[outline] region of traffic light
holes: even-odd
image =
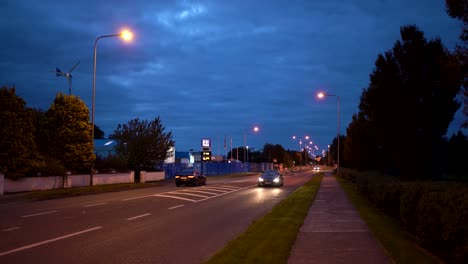
[[[202,151],[202,161],[211,161],[211,151]]]

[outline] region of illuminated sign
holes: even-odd
[[[203,138],[201,141],[201,146],[204,147],[211,147],[211,139],[207,138]]]
[[[211,161],[211,151],[203,151],[202,154],[202,160],[205,161]]]

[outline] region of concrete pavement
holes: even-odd
[[[300,230],[292,249],[288,262],[290,264],[315,263],[358,263],[362,264],[371,263],[393,263],[380,244],[374,237],[347,197],[346,194],[337,181],[330,173],[327,173],[322,182],[316,197]]]

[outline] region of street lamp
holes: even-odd
[[[331,97],[333,96],[337,97],[337,114],[338,118],[337,129],[337,145],[338,143],[337,150],[337,175],[339,175],[340,161],[340,99],[339,95],[332,94],[328,94],[323,92],[319,92],[316,96],[320,99],[322,99],[327,96],[327,97]]]
[[[95,39],[94,46],[93,72],[93,82],[92,103],[92,113],[91,117],[92,127],[92,144],[93,154],[94,152],[94,128],[95,120],[94,122],[95,112],[95,108],[96,80],[96,66],[97,44],[99,39],[111,37],[120,37],[125,41],[131,41],[133,38],[133,33],[128,30],[123,30],[122,32],[118,34],[104,35],[100,36]],[[90,180],[90,184],[92,187],[93,183],[93,178],[94,162],[92,162],[91,167]]]
[[[300,160],[299,165],[301,169],[302,163],[302,151],[303,153],[302,143],[303,139],[302,138],[298,138],[295,136],[293,136],[292,139],[294,140],[298,139],[299,140],[300,154],[299,152],[300,156]],[[310,137],[306,135],[304,138],[305,140],[309,140]],[[304,164],[305,162],[306,158],[305,156],[305,152],[304,154]],[[306,147],[306,142],[304,142],[304,143]]]
[[[249,147],[246,144],[246,138],[247,134],[245,129],[244,132],[244,157],[243,155],[244,165],[246,162],[246,149]],[[259,132],[260,128],[258,126],[254,126],[252,129],[252,131],[256,133]],[[247,158],[247,162],[248,164],[248,160]],[[247,170],[247,165],[246,168]]]

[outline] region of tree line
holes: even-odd
[[[450,15],[463,21],[464,25],[461,41],[453,54],[444,46],[439,38],[427,40],[423,32],[415,25],[401,26],[400,31],[400,40],[396,41],[393,48],[377,56],[374,69],[370,76],[369,86],[362,91],[358,108],[346,130],[346,136],[340,136],[340,154],[341,166],[359,170],[374,170],[391,175],[396,175],[404,179],[432,179],[444,177],[466,178],[465,160],[468,147],[468,138],[461,130],[447,138],[447,130],[461,104],[457,97],[462,95],[464,106],[463,111],[465,119],[460,129],[468,127],[466,118],[468,114],[467,103],[468,94],[467,81],[467,27],[468,17],[466,13],[468,5],[466,0],[460,1],[447,1],[447,11]],[[337,143],[336,137],[331,144],[331,154],[336,158]]]
[[[59,93],[46,111],[26,107],[26,103],[21,97],[17,96],[15,87],[9,87],[3,86],[0,90],[0,170],[7,178],[16,179],[29,176],[60,176],[68,173],[89,173],[96,159],[93,149],[92,126],[89,120],[89,110],[84,102],[77,96]],[[119,124],[114,132],[110,137],[117,141],[117,158],[126,168],[138,170],[151,167],[161,163],[167,158],[169,148],[174,145],[171,132],[166,132],[159,117],[152,120],[141,120],[137,117],[126,124]],[[104,132],[95,125],[95,138],[104,138]]]

